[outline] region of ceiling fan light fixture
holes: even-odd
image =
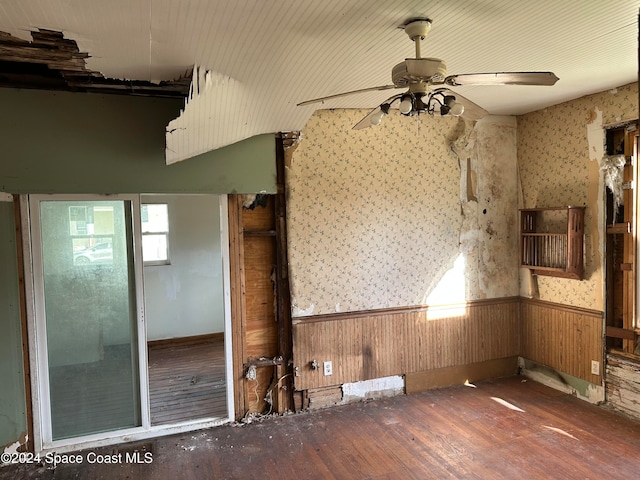
[[[371,125],[379,125],[381,122],[384,115],[388,114],[391,105],[388,103],[383,103],[375,113],[370,117],[370,121]]]
[[[463,114],[464,112],[464,107],[461,103],[457,102],[453,102],[455,103],[451,106],[449,114],[453,116],[459,116]]]
[[[440,115],[445,116],[443,115],[460,116],[464,111],[464,106],[461,104],[455,101],[456,100],[455,96],[451,95],[433,94],[435,95],[432,98],[440,104]],[[441,100],[434,97],[437,95],[443,96]]]
[[[444,95],[444,96],[441,102],[440,113],[443,116],[449,114],[451,107],[452,104],[455,103],[455,97],[447,95]]]
[[[379,109],[376,113],[371,116],[370,121],[371,125],[379,125],[381,122],[384,115],[384,113],[380,110]]]
[[[399,110],[401,114],[405,115],[409,115],[411,112],[413,108],[413,97],[410,95],[404,95],[401,100],[401,102],[399,106]]]

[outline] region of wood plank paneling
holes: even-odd
[[[293,327],[294,347],[294,362],[297,372],[295,387],[299,391],[388,376],[482,362],[493,359],[517,356],[519,345],[519,298],[506,298],[493,300],[472,302],[467,304],[443,308],[415,307],[317,316],[296,319]],[[330,359],[333,363],[333,376],[323,376],[322,369],[314,370],[311,366],[313,359],[320,364]]]
[[[245,278],[252,280],[246,282],[245,289],[246,319],[246,356],[251,357],[257,357],[261,356],[272,357],[277,355],[277,325],[275,321],[275,299],[273,269],[275,262],[275,239],[271,237],[252,237],[244,236]]]
[[[521,307],[521,356],[525,358],[598,385],[602,384],[602,377],[591,373],[591,360],[599,361],[602,374],[603,356],[603,313],[599,311],[589,310],[522,298]]]

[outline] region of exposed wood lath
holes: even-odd
[[[22,40],[4,32],[0,32],[0,87],[25,88],[123,94],[163,97],[186,97],[191,81],[191,72],[185,72],[184,76],[174,81],[166,81],[158,83],[136,80],[125,80],[106,78],[100,73],[86,68],[86,59],[90,57],[89,53],[80,51],[75,41],[64,37],[62,32],[44,29],[32,32],[32,41]]]

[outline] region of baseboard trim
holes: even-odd
[[[448,367],[425,371],[405,374],[405,389],[407,394],[420,392],[432,389],[464,384],[466,381],[471,382],[513,375],[517,373],[518,369],[518,356],[497,359],[494,359],[482,362],[464,365]]]

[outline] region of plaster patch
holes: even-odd
[[[19,439],[12,443],[6,444],[2,452],[10,454],[19,452],[20,447],[25,446],[28,442],[28,434],[25,432],[23,432]]]
[[[400,375],[380,378],[351,383],[346,383],[342,385],[343,395],[343,401],[348,402],[367,399],[375,399],[390,396],[395,396],[404,393],[404,379]]]
[[[531,273],[531,270],[524,268],[519,268],[520,290],[520,296],[531,298],[539,298],[539,294],[537,282],[537,277]]]
[[[313,313],[315,307],[313,303],[308,307],[309,308],[303,309],[298,306],[295,298],[293,298],[291,304],[292,316],[294,317],[298,317],[311,316]]]
[[[598,162],[599,166],[605,152],[605,134],[602,121],[602,111],[596,107],[591,111],[589,121],[587,125],[587,137],[589,149],[589,158]]]
[[[593,211],[591,214],[591,223],[585,222],[585,231],[591,230],[597,237],[597,244],[591,244],[594,252],[593,264],[597,266],[601,272],[604,268],[605,229],[600,227],[605,224],[605,210],[602,206],[603,199],[606,198],[605,187],[603,177],[598,170],[596,178],[596,172],[591,173],[592,183],[597,186],[597,196],[595,196],[595,189],[589,190],[587,205],[593,205]],[[586,127],[587,129],[587,135],[589,158],[591,161],[595,160],[601,170],[606,150],[606,133],[603,127],[603,118],[602,111],[596,106],[592,111],[590,120]],[[605,286],[606,282],[601,281],[599,291],[597,292],[599,296],[596,305],[602,305],[605,297]],[[585,242],[588,241],[585,234]]]
[[[11,194],[3,192],[0,192],[0,202],[13,202],[13,197]]]

